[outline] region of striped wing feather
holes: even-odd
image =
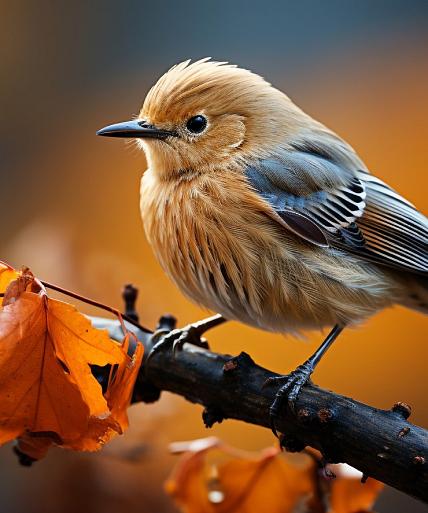
[[[280,175],[278,161],[263,161],[260,166],[247,167],[246,176],[251,186],[266,200],[289,229],[303,238],[318,245],[328,245],[357,254],[367,260],[394,267],[421,273],[428,272],[428,221],[413,205],[384,183],[366,171],[343,169],[323,155],[316,160],[321,169],[328,161],[328,171],[337,173],[346,179],[340,181],[337,186],[320,189],[300,195],[287,189],[287,176],[290,171],[285,164]],[[300,179],[304,181],[305,171],[305,158],[300,151],[298,157],[293,159],[293,174],[291,178],[295,179],[296,171],[300,169]],[[310,164],[313,168],[315,156],[310,153]],[[321,243],[323,239],[319,232],[324,234],[326,244]]]
[[[360,173],[365,182],[367,193],[367,204],[363,216],[358,220],[358,225],[366,243],[362,249],[362,254],[371,259],[393,266],[421,272],[428,272],[428,222],[426,217],[417,211],[415,207],[382,181],[367,173]]]

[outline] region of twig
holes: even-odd
[[[428,431],[406,421],[411,411],[405,403],[398,403],[390,410],[377,409],[348,398],[320,388],[311,383],[302,389],[296,404],[296,415],[287,408],[282,411],[276,423],[280,431],[284,433],[283,444],[288,451],[301,451],[306,446],[314,447],[321,452],[326,462],[345,462],[360,470],[363,474],[377,479],[421,500],[428,501]],[[181,395],[190,401],[205,406],[204,418],[209,426],[228,417],[269,428],[269,409],[274,397],[275,390],[261,387],[267,378],[278,375],[259,366],[244,352],[234,358],[205,350],[186,344],[183,350],[175,355],[170,351],[161,352],[150,358],[148,367],[141,371],[134,395],[135,399],[150,402],[157,400],[162,389]],[[121,339],[122,333],[118,322],[99,318],[93,320],[95,326],[109,329],[111,337]],[[150,334],[136,331],[137,336],[144,343],[147,354],[152,345]]]

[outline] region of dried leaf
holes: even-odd
[[[173,498],[180,510],[186,513],[255,513],[261,511],[272,513],[312,513],[326,511],[325,505],[329,504],[328,513],[359,513],[369,511],[384,485],[376,481],[370,479],[364,486],[354,474],[350,476],[342,471],[344,466],[334,465],[334,471],[338,474],[338,479],[327,479],[320,473],[313,453],[311,458],[302,456],[299,460],[290,460],[278,450],[273,448],[264,450],[257,457],[230,447],[213,437],[205,439],[171,444],[173,452],[184,452],[172,475],[165,485],[166,490]]]
[[[108,388],[105,395],[111,412],[113,416],[117,421],[123,432],[128,426],[127,409],[130,403],[132,397],[133,389],[142,360],[143,356],[144,348],[142,344],[138,342],[133,334],[129,333],[124,338],[122,349],[126,355],[123,361],[119,366],[109,382]],[[134,352],[132,358],[128,356],[130,340],[131,336],[136,343]]]
[[[313,493],[313,463],[308,460],[303,466],[293,466],[284,458],[279,456],[278,449],[267,449],[257,456],[241,455],[223,444],[212,442],[216,439],[210,439],[210,443],[201,450],[185,453],[165,487],[181,510],[187,513],[230,513],[234,512],[249,513],[264,511],[271,513],[282,513],[291,512],[296,506],[305,504]],[[218,464],[208,462],[208,454],[212,451],[220,452],[220,461],[222,455],[228,455],[229,459]]]
[[[330,506],[333,513],[368,513],[372,511],[372,508],[379,494],[385,486],[382,483],[369,477],[363,484],[361,481],[362,473],[346,465],[341,464],[332,466],[333,470],[336,474],[338,478],[331,482],[331,487]]]
[[[127,426],[126,410],[142,357],[142,346],[138,343],[133,360],[127,355],[128,339],[121,345],[110,339],[106,331],[93,328],[90,321],[69,304],[49,298],[41,284],[35,279],[29,270],[23,270],[15,280],[10,281],[3,298],[3,306],[0,311],[0,444],[19,436],[19,450],[33,457],[44,453],[50,444],[82,450],[97,450],[116,433],[122,433]],[[90,365],[117,367],[116,378],[108,385],[105,398],[100,385],[91,372]],[[9,268],[1,274],[11,275]]]
[[[18,272],[4,263],[0,261],[0,294],[4,294],[7,288],[11,281],[15,280],[19,276]]]
[[[87,431],[83,434],[81,438],[70,444],[70,448],[77,450],[96,450],[101,446],[108,442],[111,438],[117,434],[121,434],[127,429],[128,425],[127,409],[131,400],[133,389],[142,360],[144,347],[141,343],[137,342],[132,358],[128,356],[129,340],[132,334],[128,333],[125,337],[122,347],[125,357],[122,362],[115,370],[112,369],[113,374],[109,382],[105,396],[111,415],[108,419],[99,420],[95,418],[91,418]]]

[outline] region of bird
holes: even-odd
[[[133,138],[146,155],[147,168],[142,177],[140,208],[146,236],[165,272],[189,299],[219,314],[179,330],[174,330],[157,342],[153,351],[172,343],[181,345],[186,339],[196,342],[206,330],[227,320],[235,320],[264,330],[299,336],[308,330],[332,329],[317,351],[291,373],[270,379],[268,385],[278,385],[270,413],[273,427],[280,410],[287,405],[293,412],[301,387],[308,382],[317,364],[343,329],[359,325],[380,310],[398,304],[428,314],[428,222],[426,217],[396,191],[371,173],[352,147],[334,132],[302,110],[285,94],[256,73],[228,63],[205,58],[192,62],[188,60],[174,65],[150,89],[136,119],[110,125],[96,132],[101,136]]]

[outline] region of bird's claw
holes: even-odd
[[[149,354],[148,358],[150,358],[161,350],[171,347],[174,354],[181,350],[185,343],[190,343],[199,347],[208,348],[208,344],[205,338],[201,338],[200,328],[191,324],[181,329],[177,329],[167,332],[164,330],[159,330],[154,333],[153,338],[155,342]]]
[[[271,377],[266,380],[263,386],[263,388],[272,386],[276,384],[280,386],[276,393],[275,398],[271,405],[269,413],[270,415],[271,430],[277,438],[278,436],[275,423],[283,406],[285,397],[289,408],[294,414],[295,410],[295,404],[302,386],[308,382],[313,370],[313,366],[308,362],[305,363],[289,374],[283,376]]]
[[[173,339],[172,348],[174,355],[180,350],[182,349],[185,343],[189,343],[198,347],[208,348],[208,344],[206,339],[201,337],[199,329],[192,325],[190,325],[180,330],[173,330],[177,332],[173,335]]]

